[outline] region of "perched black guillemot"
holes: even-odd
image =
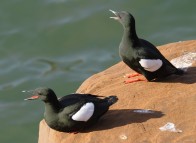
[[[44,87],[40,88],[38,88],[34,90],[33,91],[33,96],[29,98],[25,99],[26,100],[32,100],[40,98],[45,104],[45,109],[44,118],[49,127],[50,127],[58,131],[67,132],[78,132],[95,123],[100,117],[106,113],[111,105],[117,102],[118,98],[115,96],[109,96],[102,99],[97,97],[99,97],[99,96],[88,94],[77,94],[77,93],[66,95],[59,99],[57,99],[57,97],[52,89]]]
[[[138,38],[135,27],[135,20],[133,16],[128,12],[124,11],[118,12],[111,10],[110,11],[115,14],[115,17],[110,17],[120,22],[123,26],[124,32],[119,48],[119,52],[120,56],[124,63],[130,67],[132,69],[138,73],[134,74],[133,74],[128,77],[131,77],[136,76],[140,74],[142,74],[149,81],[157,81],[162,79],[172,74],[176,74],[179,75],[183,74],[183,71],[173,66],[160,52],[154,45],[147,41],[143,39]],[[145,79],[139,78],[135,79],[127,80],[126,83],[138,81],[142,80],[146,80]]]

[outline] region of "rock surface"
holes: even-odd
[[[92,76],[83,83],[77,91],[80,93],[89,93],[107,96],[110,95],[118,95],[119,100],[97,123],[97,124],[82,133],[74,134],[59,132],[49,128],[43,119],[40,123],[39,134],[39,143],[124,143],[169,143],[173,142],[182,143],[196,143],[196,57],[194,57],[192,65],[183,76],[176,76],[174,75],[169,77],[163,82],[147,82],[143,81],[134,83],[126,84],[123,83],[126,78],[122,77],[128,73],[132,73],[134,72],[122,62],[115,65],[104,71]],[[188,41],[173,43],[161,46],[158,47],[165,57],[170,60],[189,52],[196,53],[196,40]],[[178,133],[177,132],[161,131],[159,128],[165,125],[168,122],[174,123],[177,129],[183,131]],[[142,112],[143,109],[150,109],[152,112],[146,113]],[[142,110],[135,110],[140,109]]]

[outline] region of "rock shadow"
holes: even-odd
[[[186,72],[182,75],[171,75],[167,77],[164,79],[156,80],[156,82],[169,83],[179,83],[192,84],[196,83],[196,67],[189,67]]]
[[[160,111],[158,111],[150,110],[154,113],[137,113],[133,111],[138,110],[144,110],[142,109],[121,109],[117,110],[110,110],[94,125],[89,128],[82,131],[83,133],[95,131],[105,130],[110,129],[127,125],[133,123],[140,123],[145,122],[150,119],[155,118],[160,118],[165,115]]]

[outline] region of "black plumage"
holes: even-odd
[[[143,39],[138,38],[135,27],[135,20],[133,16],[129,13],[125,11],[120,12],[116,12],[111,10],[110,11],[115,14],[116,17],[110,17],[112,18],[119,21],[123,26],[124,31],[122,39],[119,48],[119,53],[121,58],[125,64],[135,71],[145,76],[148,81],[153,81],[157,80],[162,79],[172,74],[176,74],[179,75],[183,74],[183,71],[173,66],[159,51],[154,45],[147,41]]]
[[[44,118],[47,124],[52,128],[59,131],[68,132],[78,132],[91,125],[95,124],[98,119],[104,114],[106,113],[111,105],[117,102],[118,98],[116,96],[112,96],[106,97],[102,99],[98,96],[89,94],[70,94],[58,99],[57,98],[53,90],[49,88],[38,88],[34,90],[34,96],[31,97],[24,100],[30,100],[39,98],[45,103],[45,107]],[[75,115],[78,114],[80,115]],[[86,118],[85,116],[86,113]]]

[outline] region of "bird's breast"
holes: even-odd
[[[133,51],[132,51],[130,47],[129,49],[129,47],[124,45],[120,45],[119,48],[119,54],[121,58],[121,59],[126,58],[131,59],[133,56]]]

